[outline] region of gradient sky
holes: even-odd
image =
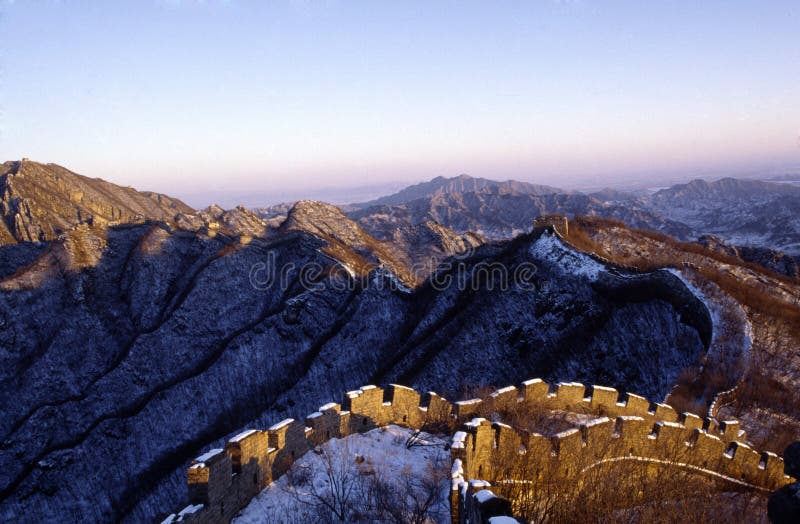
[[[0,158],[55,162],[83,174],[178,196],[199,207],[215,201],[253,205],[308,196],[346,202],[351,187],[369,193],[390,184],[464,173],[498,179],[512,178],[569,187],[640,183],[655,185],[680,177],[771,173],[800,168],[800,3],[796,1],[452,1],[186,2],[176,1],[96,2],[0,1]]]

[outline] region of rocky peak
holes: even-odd
[[[563,190],[549,186],[511,180],[507,180],[502,182],[484,178],[478,178],[462,174],[455,177],[449,178],[440,176],[428,181],[410,186],[394,194],[357,205],[357,207],[362,208],[378,205],[394,205],[403,204],[417,199],[434,197],[438,195],[447,195],[470,192],[485,192],[499,194],[518,194],[541,195],[560,193],[566,193]]]
[[[80,224],[89,224],[103,226],[147,220],[171,221],[177,213],[192,213],[192,209],[181,201],[158,193],[140,192],[130,187],[122,187],[100,179],[82,176],[55,164],[45,164],[25,160],[3,163],[0,167],[0,211],[4,227],[0,229],[0,243],[49,241]]]
[[[368,236],[357,224],[346,216],[338,207],[324,202],[307,200],[302,200],[295,203],[289,211],[286,219],[280,228],[284,231],[300,230],[326,238],[332,238],[351,246],[360,246],[369,241]]]

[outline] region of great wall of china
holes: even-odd
[[[345,394],[342,404],[328,403],[302,421],[287,419],[265,430],[248,430],[227,441],[225,449],[214,449],[193,460],[187,471],[190,505],[164,519],[164,524],[177,522],[210,523],[229,522],[257,494],[286,471],[300,455],[329,440],[391,424],[417,429],[446,430],[453,432],[451,451],[452,465],[451,517],[454,523],[462,523],[470,515],[474,520],[487,505],[497,514],[510,514],[510,503],[488,491],[488,480],[501,479],[510,472],[497,470],[498,458],[511,454],[536,464],[537,477],[553,475],[578,479],[591,468],[620,461],[640,461],[666,464],[723,482],[761,491],[772,491],[793,481],[784,472],[783,460],[771,452],[757,452],[745,443],[746,436],[736,421],[723,421],[677,412],[669,405],[651,402],[632,393],[622,394],[611,388],[570,383],[551,384],[535,379],[497,390],[484,399],[451,402],[434,393],[421,394],[410,388],[391,384],[386,390],[370,385]],[[515,429],[501,422],[491,422],[484,417],[499,419],[521,410],[530,413],[558,410],[595,416],[578,427],[548,437]],[[516,479],[530,483],[535,490],[535,479]]]

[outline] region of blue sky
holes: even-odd
[[[499,179],[511,178],[571,187],[642,183],[657,185],[677,178],[778,172],[800,167],[800,5],[796,1],[611,1],[439,2],[337,1],[245,2],[241,1],[31,2],[0,0],[0,155],[4,160],[26,156],[133,187],[167,192],[199,206],[215,201],[253,205],[306,196],[346,201],[353,187],[366,194],[389,185],[463,173]]]

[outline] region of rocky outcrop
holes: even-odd
[[[779,251],[764,247],[750,246],[734,246],[713,235],[702,235],[697,242],[707,248],[725,255],[737,258],[745,262],[757,264],[778,274],[794,278],[800,277],[800,256],[792,256]]]
[[[640,200],[640,205],[662,216],[685,224],[697,232],[716,235],[735,245],[761,247],[779,250],[792,255],[800,254],[800,231],[796,219],[800,210],[800,187],[788,184],[778,184],[755,180],[724,178],[713,182],[698,180],[664,189]]]
[[[349,218],[337,207],[323,202],[299,201],[291,209],[280,227],[280,232],[303,231],[324,239],[327,243],[324,251],[343,263],[355,273],[363,276],[379,266],[384,266],[408,286],[414,287],[422,283],[436,268],[441,260],[452,255],[468,252],[485,242],[480,236],[468,233],[461,235],[435,222],[427,222],[411,226],[403,226],[371,233]]]
[[[43,164],[26,160],[3,163],[0,167],[0,213],[3,223],[0,227],[0,245],[17,242],[51,241],[78,224],[116,224],[149,219],[169,221],[178,213],[193,213],[192,209],[179,200],[151,192],[139,192],[129,187],[121,187],[103,180],[84,177],[55,164]]]

